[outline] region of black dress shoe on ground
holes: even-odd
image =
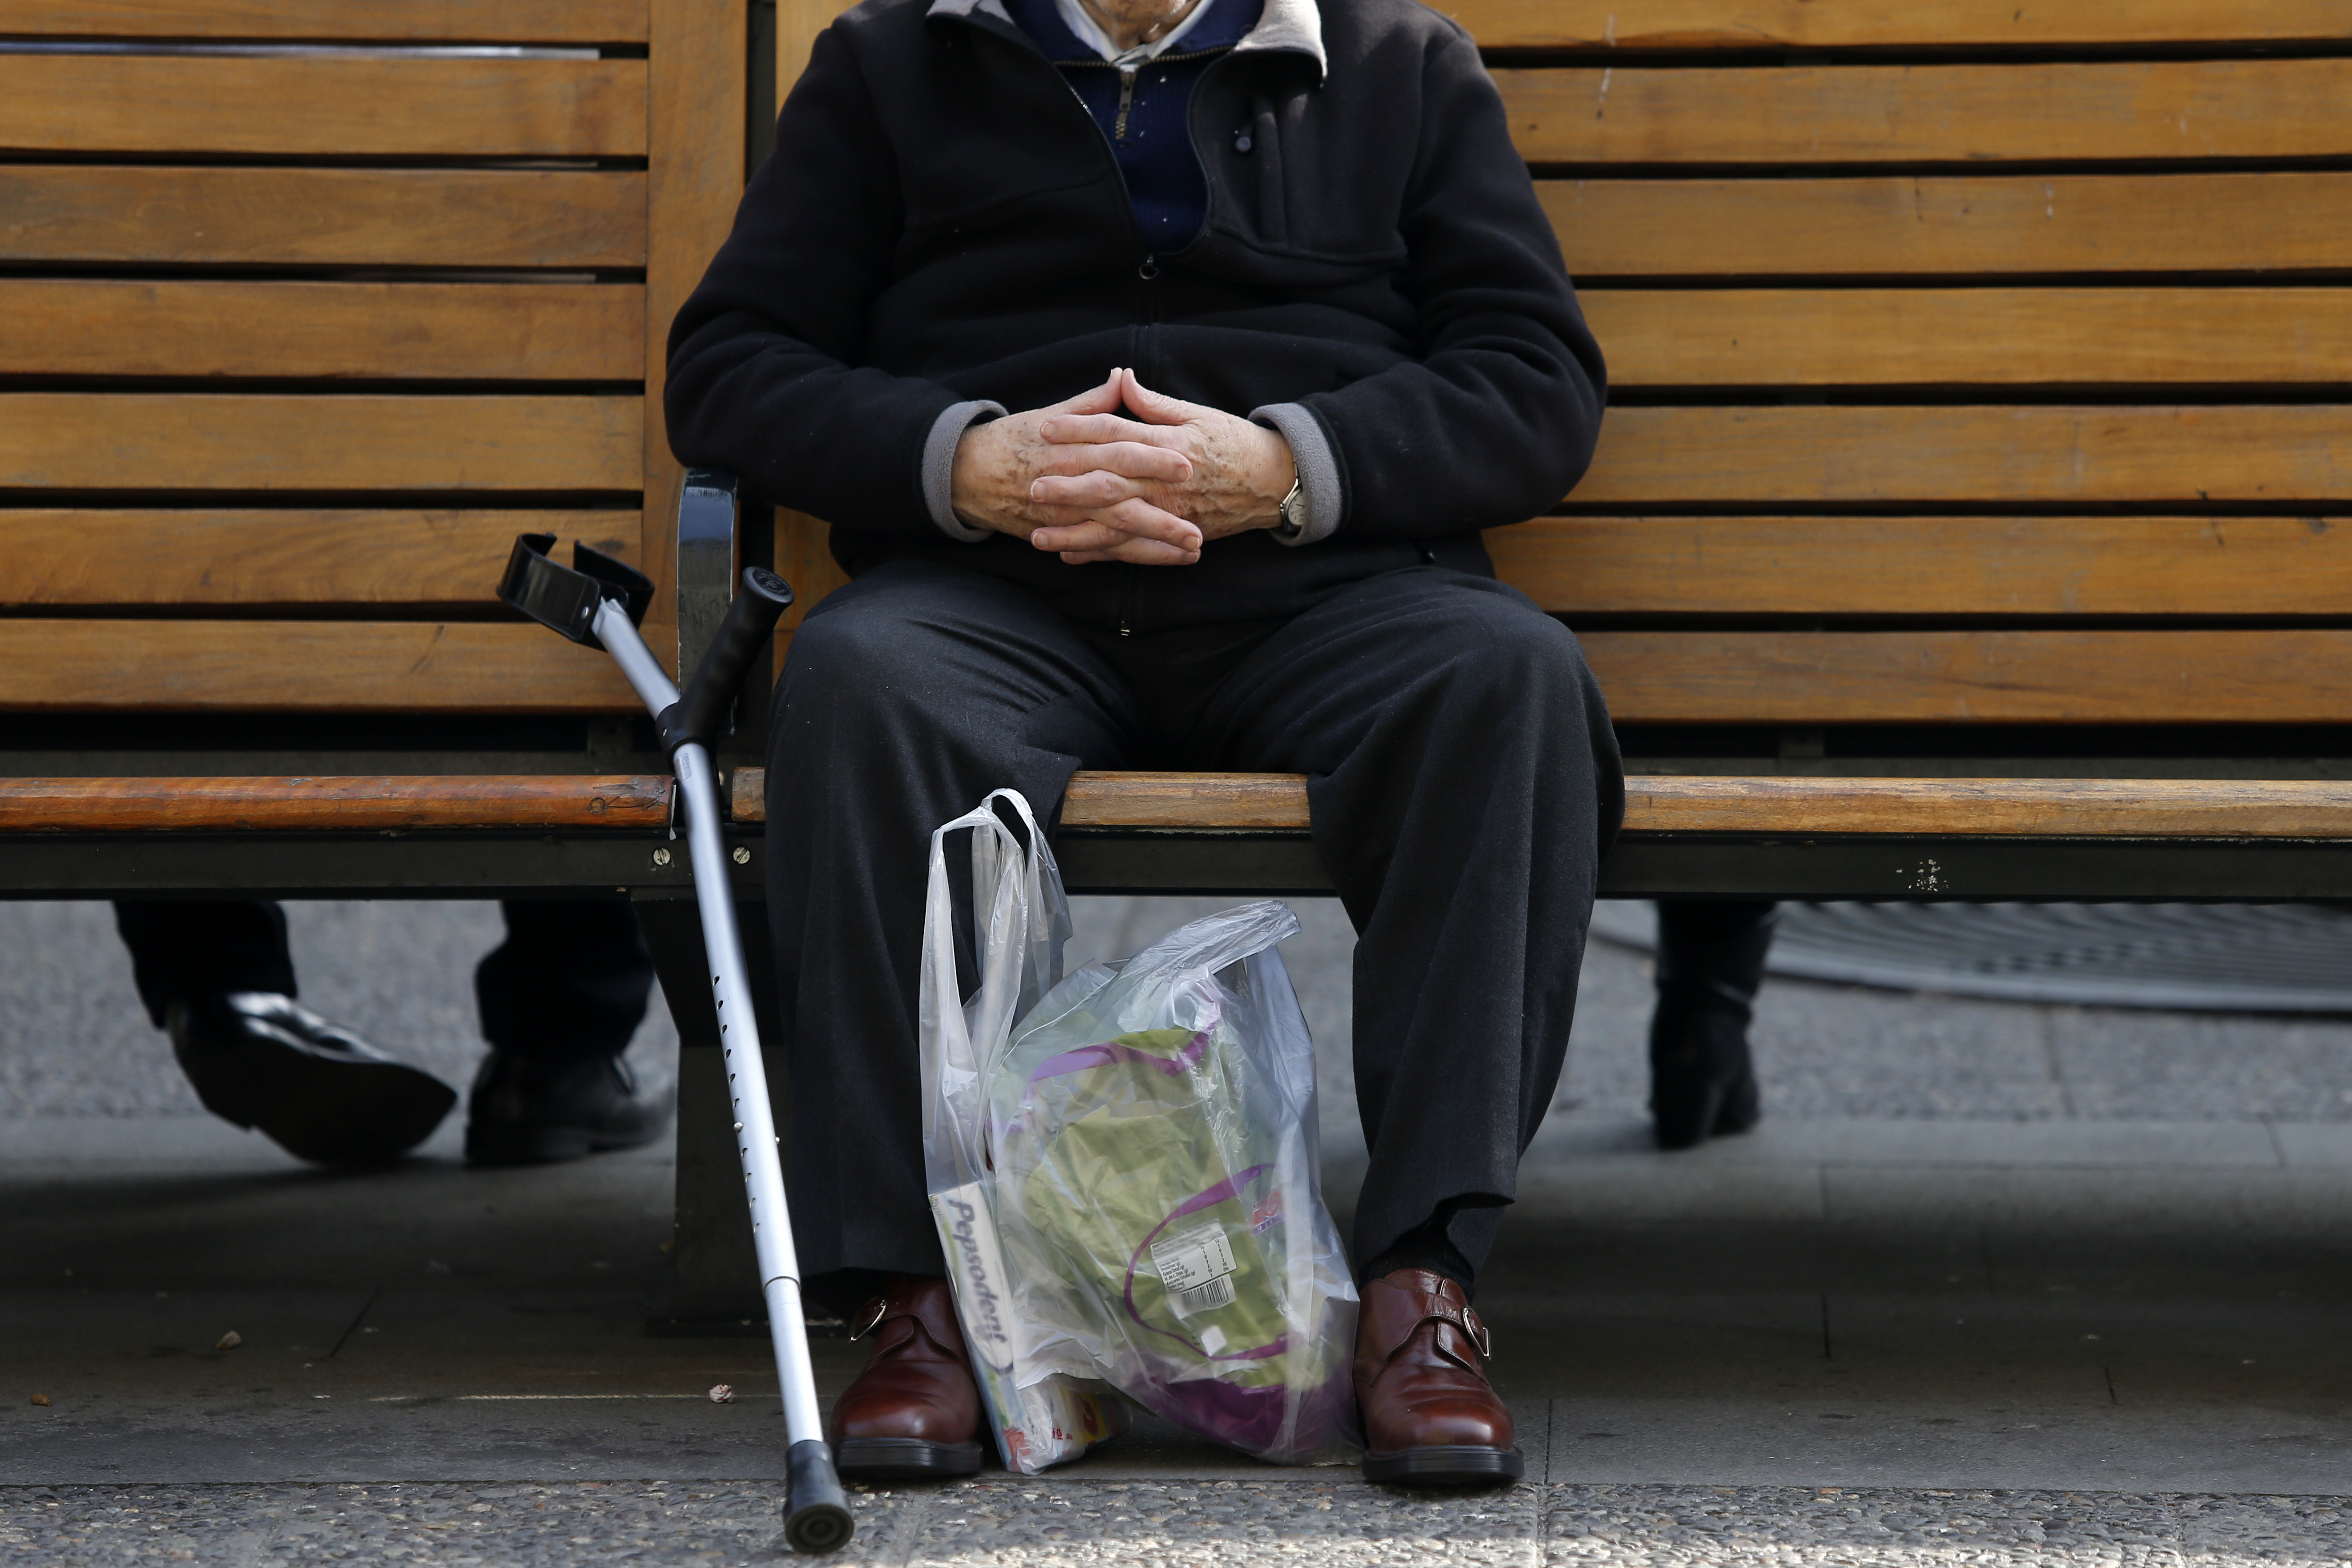
[[[165,1026],[181,1067],[206,1109],[240,1127],[257,1128],[297,1157],[320,1164],[365,1165],[394,1160],[430,1134],[456,1101],[456,1091],[426,1072],[389,1058],[356,1035],[278,993],[237,991],[173,1002],[166,1009]]]
[[[482,1062],[471,1089],[466,1145],[467,1163],[478,1165],[515,1165],[572,1161],[593,1153],[638,1146],[656,1139],[667,1129],[675,1110],[675,1088],[652,1095],[641,1093],[626,1066],[617,1057],[549,1063],[495,1050]]]
[[[1747,1037],[1751,1015],[1748,1005],[1701,990],[1687,992],[1662,987],[1649,1044],[1652,1076],[1651,1105],[1656,1142],[1663,1150],[1690,1149],[1709,1138],[1750,1131],[1760,1119],[1760,1100]]]
[[[1748,1032],[1772,938],[1776,907],[1759,901],[1661,902],[1659,911],[1656,979],[1657,1005],[1648,1038],[1655,1142],[1663,1150],[1688,1149],[1710,1138],[1750,1131],[1760,1119],[1759,1097],[1749,1049]]]

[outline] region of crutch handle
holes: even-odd
[[[658,717],[664,742],[671,750],[688,742],[709,743],[726,728],[729,713],[743,678],[764,647],[783,610],[793,603],[793,592],[785,581],[765,568],[747,567],[726,617],[676,706]]]
[[[832,1551],[849,1542],[854,1531],[854,1522],[827,1445],[821,1440],[805,1440],[793,1444],[788,1451],[788,1500],[785,1511],[785,1536],[796,1552],[817,1553]]]
[[[496,593],[505,604],[575,641],[590,647],[602,647],[591,629],[598,603],[608,598],[622,605],[633,624],[641,624],[655,591],[652,582],[625,563],[575,541],[572,568],[566,569],[549,558],[557,538],[552,534],[519,534]]]

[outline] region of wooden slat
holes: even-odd
[[[0,279],[0,375],[422,378],[464,380],[642,381],[645,372],[644,289],[621,284],[262,282]]]
[[[492,490],[635,490],[640,488],[645,405],[636,396],[461,396],[71,394],[0,394],[0,489]]]
[[[1517,147],[1530,162],[1583,163],[1811,163],[2011,160],[2264,158],[2340,155],[2352,151],[2352,120],[2336,111],[2352,94],[2352,59],[2318,58],[1937,67],[1780,67],[1759,69],[1568,68],[1496,70]]]
[[[1861,833],[1989,836],[2352,837],[2352,784],[2332,781],[1815,778],[1646,776],[1629,777],[1625,831],[1690,833]],[[1305,832],[1310,825],[1304,774],[1080,773],[1073,776],[1061,816],[1063,827]],[[744,768],[735,773],[733,807],[738,821],[764,821],[764,769]]]
[[[2352,289],[2324,288],[2064,288],[1865,289],[1833,289],[1592,290],[1583,296],[1588,317],[1609,358],[1611,382],[1620,386],[1840,385],[1886,384],[2048,385],[2091,384],[2335,384],[2352,363]]]
[[[1580,278],[1795,276],[2238,271],[2352,268],[2352,174],[2293,172],[2273,174],[2009,176],[1885,176],[1738,180],[1546,180],[1537,185],[1572,271]]]
[[[1627,831],[1662,833],[1880,834],[2048,837],[2352,838],[2352,784],[2336,781],[1818,778],[1642,776],[1627,779]]]
[[[1604,421],[1595,466],[1570,499],[1581,505],[1662,507],[1701,502],[1800,506],[1819,502],[2038,504],[2340,500],[2352,498],[2352,411],[2340,406],[2197,406],[2193,407],[1856,407],[1823,406],[1612,408]]]
[[[2211,0],[1847,0],[1833,5],[1818,0],[1443,0],[1437,7],[1470,29],[1485,47],[1757,48],[1937,47],[2307,41],[2336,42],[2352,36],[2352,0],[2264,0],[2260,4],[2216,4]]]
[[[536,44],[643,42],[646,37],[646,0],[0,0],[0,36],[431,42]]]
[[[2248,631],[1591,632],[1580,640],[1619,722],[1796,724],[1865,722],[2332,723],[2352,722],[2352,631],[2252,630]]]
[[[1079,771],[1072,776],[1063,805],[1060,825],[1065,828],[1121,827],[1302,830],[1307,824],[1307,775],[1292,774]],[[765,821],[764,768],[747,767],[735,770],[730,785],[730,816],[738,822]]]
[[[22,605],[204,605],[287,606],[315,605],[488,605],[518,532],[552,532],[562,541],[583,540],[608,553],[631,559],[639,546],[640,515],[635,510],[552,511],[549,510],[105,510],[42,509],[0,511],[0,537],[6,539],[6,574],[0,577],[0,602]]]
[[[1081,771],[1073,775],[1065,796],[1061,824],[1066,829],[1105,826],[1188,827],[1205,818],[1220,827],[1243,829],[1300,828],[1308,820],[1306,774],[1178,773],[1108,773]]]
[[[41,153],[425,156],[635,156],[646,152],[646,61],[618,59],[142,57],[0,54],[0,150]]]
[[[2352,360],[2352,289],[1595,289],[1585,294],[1585,312],[1608,355],[1612,385],[2073,385],[2118,384],[2339,384]]]
[[[745,178],[742,107],[747,89],[744,43],[748,24],[744,0],[651,0],[652,28],[648,190],[652,247],[647,267],[644,332],[648,409],[660,409],[670,323],[730,232]],[[675,556],[676,513],[684,475],[656,412],[642,430],[646,535],[640,561],[657,588],[645,627],[650,647],[676,649]]]
[[[2352,527],[2317,518],[1649,518],[1540,519],[1485,535],[1500,576],[1560,615],[2341,616],[2352,610]]]
[[[521,775],[317,777],[95,777],[0,778],[0,833],[312,830],[346,832],[477,827],[591,829],[662,827],[667,822],[671,780],[656,775]]]
[[[0,163],[0,257],[10,260],[340,266],[627,268],[643,266],[646,254],[645,175],[635,172],[124,167]]]
[[[574,712],[635,713],[644,710],[607,655],[529,624],[0,618],[0,710],[194,711],[236,710],[310,712],[425,711],[486,713]]]

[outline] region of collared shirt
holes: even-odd
[[[1169,51],[1195,30],[1206,16],[1214,8],[1214,0],[1197,5],[1172,30],[1156,39],[1122,51],[1087,11],[1080,0],[1055,0],[1055,10],[1066,27],[1081,43],[1096,50],[1102,59],[1114,65],[1133,64],[1150,60]]]
[[[1119,53],[1074,0],[1003,0],[1009,14],[1051,59],[1099,126],[1118,163],[1147,249],[1155,254],[1174,253],[1192,242],[1205,220],[1208,195],[1205,177],[1190,139],[1187,112],[1193,87],[1216,57],[1228,51],[1259,23],[1264,0],[1204,0],[1182,24],[1154,44]],[[1086,25],[1084,34],[1073,27],[1072,18]]]

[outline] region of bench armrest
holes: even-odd
[[[678,506],[675,582],[677,588],[677,678],[682,685],[699,666],[725,618],[733,597],[739,554],[740,480],[730,470],[692,468],[686,475]]]

